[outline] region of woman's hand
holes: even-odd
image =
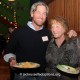
[[[80,71],[80,67],[75,68],[78,70],[79,70],[79,73]]]

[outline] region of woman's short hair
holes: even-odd
[[[68,27],[68,24],[66,19],[62,17],[59,16],[55,16],[55,17],[51,19],[50,23],[50,27],[52,25],[53,21],[56,21],[60,23],[67,31]]]

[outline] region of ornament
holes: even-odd
[[[6,17],[3,18],[6,19]]]
[[[2,4],[1,1],[0,4]]]
[[[12,24],[12,22],[9,23]]]
[[[9,8],[9,6],[6,7]]]

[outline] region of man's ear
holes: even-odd
[[[33,17],[33,12],[29,13],[31,14],[31,17]]]

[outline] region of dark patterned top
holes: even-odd
[[[79,46],[80,42],[79,43],[79,38],[73,38],[65,40],[64,41],[60,47],[59,49],[58,46],[56,44],[54,39],[51,40],[48,46],[46,54],[46,60],[48,65],[47,66],[47,71],[46,69],[47,72],[57,74],[55,73],[60,73],[61,76],[58,78],[57,76],[56,79],[54,79],[56,77],[52,77],[54,78],[52,79],[50,80],[68,80],[74,79],[69,77],[75,77],[73,76],[68,75],[70,76],[67,75],[66,77],[65,73],[62,74],[61,72],[56,69],[56,67],[58,64],[62,64],[71,66],[76,68],[77,67],[79,66],[80,62],[80,58],[79,54],[80,54]]]

